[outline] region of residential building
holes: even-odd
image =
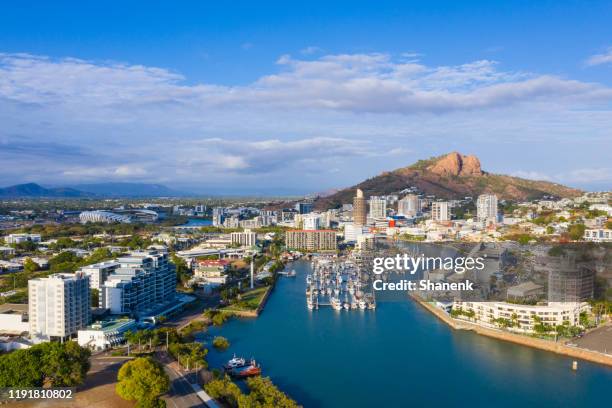
[[[313,203],[311,202],[300,202],[296,203],[295,208],[299,214],[306,214],[312,212],[313,208]]]
[[[376,196],[371,196],[369,200],[370,212],[370,218],[377,219],[385,218],[386,216],[387,202],[385,198]]]
[[[578,262],[572,257],[562,257],[558,261],[553,257],[548,257],[550,260],[548,274],[548,300],[552,302],[580,302],[592,299],[594,293],[595,277],[595,269],[590,265]]]
[[[537,318],[544,324],[552,326],[557,326],[567,324],[571,326],[580,326],[580,313],[589,311],[589,304],[585,302],[558,302],[560,303],[549,302],[548,305],[527,305],[502,302],[471,302],[455,301],[453,305],[453,310],[462,310],[465,312],[474,312],[474,316],[471,320],[486,327],[497,327],[496,321],[503,319],[514,324],[510,329],[514,331],[526,333],[533,333]]]
[[[286,245],[289,249],[313,251],[330,250],[337,250],[336,233],[334,230],[290,230],[286,232]]]
[[[100,290],[102,285],[106,280],[109,275],[116,270],[120,266],[119,262],[113,261],[106,261],[86,266],[81,268],[79,271],[82,272],[90,277],[90,288],[93,289]]]
[[[367,215],[366,200],[363,193],[362,189],[357,189],[356,194],[353,200],[353,206],[352,210],[353,214],[353,221],[355,225],[359,226],[363,226],[367,224]]]
[[[449,202],[441,201],[436,201],[431,203],[431,217],[433,221],[440,222],[445,222],[451,220],[451,214]]]
[[[612,230],[608,229],[601,228],[599,229],[586,229],[584,233],[584,240],[588,241],[599,242],[612,242]]]
[[[127,256],[116,259],[120,266],[111,273],[101,287],[100,300],[100,307],[108,309],[111,314],[126,314],[138,316],[149,314],[155,314],[155,310],[160,310],[174,302],[176,295],[176,271],[168,263],[168,255],[154,250],[133,252]]]
[[[477,216],[477,220],[480,222],[485,223],[485,225],[496,224],[498,217],[498,200],[496,195],[492,194],[483,194],[478,197],[476,205]]]
[[[251,247],[256,245],[257,241],[257,234],[249,229],[246,229],[242,232],[233,232],[229,235],[231,235],[231,244],[237,244],[244,247]]]
[[[72,274],[64,273],[53,274],[45,278],[36,278],[28,281],[29,295],[29,326],[31,336],[46,338],[66,338],[76,334],[78,330],[88,326],[91,317],[90,308],[91,302],[89,284],[89,276],[81,272]]]
[[[409,194],[405,196],[405,197],[398,201],[398,215],[409,217],[414,217],[418,215],[421,211],[420,200],[418,196],[414,194]]]
[[[39,234],[17,233],[19,234],[10,234],[4,238],[5,242],[8,244],[17,244],[28,241],[37,243],[41,242],[41,235]]]
[[[212,211],[212,222],[213,226],[217,226],[218,227],[223,226],[223,225],[225,218],[226,213],[226,209],[222,207],[214,207]]]
[[[303,229],[308,230],[317,230],[321,228],[321,215],[317,213],[310,213],[308,214],[307,214],[302,217]]]
[[[227,273],[230,263],[227,259],[216,259],[214,260],[202,260],[197,262],[194,273],[195,280],[203,283],[208,286],[215,287],[226,283],[227,279]]]

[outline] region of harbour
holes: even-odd
[[[318,309],[324,306],[328,306],[337,311],[344,310],[371,310],[376,308],[376,303],[374,293],[365,293],[366,280],[359,265],[349,260],[341,260],[323,257],[317,257],[312,260],[312,273],[306,276],[306,301],[308,310]]]
[[[211,367],[222,367],[235,354],[239,356],[255,356],[262,367],[262,375],[271,377],[275,384],[305,407],[368,406],[402,407],[409,406],[445,407],[458,405],[512,407],[519,405],[545,407],[595,406],[604,403],[612,378],[612,368],[580,360],[578,371],[571,370],[574,358],[555,354],[482,336],[470,331],[455,331],[406,296],[378,297],[376,310],[347,313],[325,307],[310,311],[304,304],[306,277],[314,272],[313,264],[302,260],[290,264],[287,269],[296,271],[297,277],[279,279],[263,313],[256,319],[233,319],[220,328],[211,328],[207,336],[223,335],[233,346],[224,353],[211,348],[207,358]]]

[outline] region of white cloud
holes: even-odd
[[[75,109],[76,115],[88,108],[119,112],[113,120],[121,120],[125,115],[124,108],[152,111],[167,106],[193,110],[212,109],[227,109],[247,106],[253,108],[312,109],[361,112],[413,114],[423,112],[444,112],[493,108],[544,100],[556,104],[566,101],[608,101],[612,99],[612,90],[601,85],[560,78],[556,76],[500,71],[494,61],[482,60],[455,66],[441,66],[431,67],[411,61],[405,62],[394,60],[388,53],[327,55],[314,60],[299,60],[286,55],[279,58],[278,63],[282,68],[281,72],[265,76],[246,86],[224,86],[212,84],[184,85],[182,75],[159,68],[113,63],[97,63],[69,58],[57,60],[32,55],[0,54],[0,97],[14,102],[47,106],[56,104]]]
[[[521,170],[517,171],[513,171],[511,175],[516,177],[533,180],[536,180],[551,181],[551,177],[548,175],[541,172],[535,171],[528,171]]]
[[[300,53],[306,55],[310,55],[319,53],[323,51],[320,47],[314,46],[308,46],[300,50]]]
[[[612,98],[612,90],[604,85],[542,74],[503,70],[498,62],[484,60],[455,65],[431,66],[415,60],[415,55],[392,56],[384,53],[324,55],[301,59],[286,55],[278,58],[276,71],[240,86],[188,82],[181,74],[166,69],[121,63],[87,61],[70,58],[60,59],[24,54],[0,54],[0,163],[0,185],[24,181],[50,182],[116,179],[150,181],[171,180],[198,185],[206,183],[237,185],[241,179],[251,184],[287,185],[311,183],[303,189],[315,191],[354,183],[379,172],[406,165],[418,159],[455,150],[478,151],[486,170],[494,166],[505,169],[528,168],[541,164],[540,172],[519,172],[525,177],[543,179],[548,174],[571,176],[566,169],[588,162],[593,169],[605,168],[607,162],[599,153],[610,150],[612,121],[608,105]],[[507,148],[522,151],[527,144],[532,153],[530,162],[521,154],[509,155]],[[585,173],[576,173],[573,180],[589,180]],[[566,163],[568,157],[576,157],[575,163]]]
[[[596,54],[588,58],[584,63],[588,66],[594,66],[604,64],[612,64],[612,47],[608,47],[606,51],[605,52],[600,54]]]

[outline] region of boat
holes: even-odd
[[[350,310],[350,304],[347,302],[346,301],[343,305],[343,308],[346,310]]]
[[[294,277],[297,276],[297,272],[293,269],[289,272],[288,272],[286,276],[290,277]]]
[[[249,364],[242,367],[236,367],[230,371],[230,375],[238,378],[242,378],[259,375],[261,374],[261,367],[252,359]]]
[[[223,367],[227,370],[231,370],[237,368],[246,366],[246,361],[244,358],[240,357],[236,357],[235,353],[233,357],[233,358],[228,361]]]
[[[362,299],[363,300],[360,300],[358,304],[359,304],[359,308],[363,310],[367,308],[367,306],[366,302]]]
[[[342,309],[342,305],[339,299],[335,297],[332,297],[330,302],[333,309],[334,308],[336,310],[340,310]]]

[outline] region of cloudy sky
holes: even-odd
[[[56,185],[114,181],[155,182],[186,191],[210,194],[295,194],[351,185],[363,179],[425,158],[455,150],[480,157],[484,170],[564,183],[587,189],[612,189],[612,25],[608,23],[612,8],[609,2],[590,1],[588,9],[579,2],[512,2],[504,7],[471,1],[469,7],[452,1],[378,2],[376,7],[342,2],[287,8],[286,3],[236,3],[231,7],[183,3],[179,8],[171,3],[89,6],[67,3],[4,6],[0,20],[0,186],[26,182]]]

